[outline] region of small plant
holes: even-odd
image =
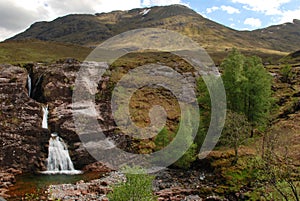
[[[25,196],[25,200],[29,200],[30,201],[35,200],[39,200],[39,195],[34,193],[26,193]]]
[[[109,193],[108,197],[110,201],[154,201],[158,199],[153,195],[152,188],[152,184],[154,177],[146,174],[144,170],[143,169],[138,167],[132,168],[127,167],[124,169],[126,173],[126,181],[125,183],[121,183],[114,186],[113,187],[113,192]]]
[[[170,139],[170,135],[167,129],[165,128],[163,128],[155,138],[154,142],[156,147],[155,148],[156,151],[160,150],[167,146],[170,142],[171,141]]]
[[[287,65],[283,67],[280,71],[280,72],[282,76],[282,82],[286,83],[290,83],[291,81],[294,77],[294,72],[292,71],[292,67],[289,65]]]

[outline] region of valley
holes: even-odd
[[[30,26],[27,30],[0,43],[0,126],[0,195],[8,200],[122,200],[114,198],[121,191],[124,183],[125,192],[131,192],[130,185],[134,185],[151,200],[222,200],[226,201],[253,200],[299,200],[300,188],[299,168],[300,132],[299,124],[300,116],[300,39],[300,20],[252,31],[237,31],[206,19],[194,11],[182,5],[171,5],[125,11],[115,11],[108,13],[98,13],[94,15],[74,14],[61,17],[49,22],[38,22]],[[223,79],[228,99],[220,103],[227,104],[227,119],[223,119],[225,126],[219,142],[210,153],[199,153],[211,121],[211,104],[208,90],[200,75],[189,61],[167,51],[138,51],[126,54],[111,63],[85,61],[97,45],[121,33],[138,28],[159,28],[177,32],[190,38],[206,51],[220,71],[220,75],[215,76]],[[182,115],[186,115],[188,124],[199,123],[195,136],[184,135],[177,146],[189,145],[180,158],[165,169],[149,174],[139,169],[127,170],[141,172],[140,176],[123,173],[113,166],[119,162],[136,164],[137,157],[129,157],[113,150],[118,149],[130,154],[145,155],[155,153],[171,145],[177,134],[184,119]],[[137,84],[128,82],[123,86],[114,91],[125,75],[142,66],[153,67],[153,71],[149,70],[151,75],[170,77],[172,69],[185,77],[177,83],[186,82],[193,87],[200,113],[199,119],[194,119],[180,110],[182,105],[175,93],[164,85],[141,87],[135,90]],[[165,109],[165,123],[156,136],[145,139],[139,139],[135,130],[124,131],[117,123],[116,116],[123,122],[132,121],[138,130],[152,125],[152,120],[161,116],[154,109],[157,105]],[[48,176],[42,177],[39,172],[50,170],[84,171],[84,175],[72,176],[64,182],[54,182],[51,186],[47,180]],[[112,100],[117,94],[121,100],[126,101],[126,89],[132,93],[128,106],[129,118],[123,111],[121,106],[115,107]],[[26,183],[26,176],[45,180],[45,184],[19,191],[18,188]],[[108,155],[114,158],[110,165],[94,157],[97,146],[106,148],[97,154],[104,158]],[[47,164],[47,158],[54,163],[60,157],[67,159],[67,169],[56,164],[51,170]],[[77,104],[75,95],[79,91],[86,102]],[[104,70],[103,76],[96,80],[95,69]],[[78,74],[83,67],[92,79],[85,79],[85,74]],[[91,125],[92,120],[101,128],[102,135]],[[60,146],[60,150],[49,157],[50,150]],[[64,180],[66,175],[55,175],[57,181]],[[142,83],[147,81],[146,77],[134,78]],[[84,118],[75,119],[77,113],[83,114]],[[179,154],[173,150],[167,156]],[[213,70],[206,70],[208,75],[212,74]],[[93,99],[92,109],[88,102]],[[182,133],[189,133],[188,127]],[[110,52],[104,52],[110,57]],[[82,123],[79,127],[76,121]],[[68,155],[62,153],[67,150]]]

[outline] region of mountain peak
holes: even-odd
[[[300,20],[298,19],[293,19],[293,23],[295,24],[299,24],[300,26]]]

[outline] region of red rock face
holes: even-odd
[[[26,87],[28,73],[26,69],[20,67],[8,65],[2,65],[0,68],[0,148],[0,169],[6,169],[11,167],[25,171],[36,171],[45,169],[45,160],[47,156],[47,145],[50,134],[50,131],[41,128],[42,118],[42,104],[28,96],[28,91]],[[35,75],[45,75],[43,82],[45,86],[50,85],[54,82],[56,87],[60,89],[64,86],[63,90],[55,90],[55,88],[50,88],[46,90],[55,91],[56,94],[50,94],[51,99],[46,96],[49,100],[50,109],[53,109],[51,116],[52,130],[56,130],[61,131],[60,124],[65,126],[63,128],[67,132],[67,127],[71,127],[72,131],[72,126],[64,122],[71,119],[71,112],[66,108],[56,114],[54,108],[66,106],[71,102],[65,99],[71,100],[71,91],[68,84],[62,84],[48,75],[44,74],[47,67],[39,68],[34,66],[33,68]],[[63,136],[67,138],[68,143],[72,137],[72,141],[77,141],[75,132],[71,131],[72,135],[69,132]],[[55,117],[60,120],[58,125],[56,125]],[[58,116],[62,116],[65,121],[62,121]],[[64,89],[68,87],[68,91]]]
[[[52,132],[57,132],[62,139],[67,143],[70,155],[76,169],[81,169],[87,165],[97,162],[85,149],[76,132],[73,118],[72,103],[72,95],[78,70],[81,68],[81,64],[74,60],[69,60],[47,65],[43,64],[27,64],[22,67],[7,65],[0,66],[0,110],[0,169],[6,169],[12,167],[27,172],[41,171],[45,170],[48,151],[48,141]],[[96,100],[96,108],[102,116],[98,118],[106,136],[115,137],[115,125],[110,112],[110,98],[102,98]],[[42,129],[42,106],[47,104],[49,109],[48,120],[48,129]],[[32,90],[31,97],[28,95],[27,82],[28,73],[32,79]],[[102,87],[106,84],[107,80],[98,82],[98,92],[104,93],[108,93],[109,89],[103,91]],[[120,146],[125,147],[126,143],[121,143],[122,139],[115,139]]]
[[[26,88],[27,76],[27,70],[20,67],[12,66],[2,66],[0,68],[0,103],[1,101],[0,110],[0,168],[3,169],[13,167],[16,169],[27,170],[33,170],[39,168],[43,168],[42,160],[44,156],[41,154],[43,150],[42,144],[45,142],[44,136],[48,133],[40,128],[41,118],[40,104],[28,97],[28,93]]]
[[[80,63],[74,61],[70,62],[60,62],[50,65],[30,64],[23,67],[4,65],[0,66],[0,169],[4,170],[12,167],[27,172],[32,172],[45,170],[46,160],[48,152],[48,142],[51,132],[57,132],[64,140],[68,145],[70,154],[76,168],[80,169],[89,164],[95,161],[83,147],[76,132],[72,114],[72,92],[78,69],[80,68]],[[42,106],[48,104],[49,110],[48,121],[50,130],[42,129]],[[27,81],[28,72],[32,78],[32,91],[36,92],[30,97],[28,96]]]

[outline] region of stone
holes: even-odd
[[[113,170],[109,168],[102,163],[100,162],[96,162],[91,164],[90,164],[84,167],[83,169],[84,171],[99,172],[110,172]]]

